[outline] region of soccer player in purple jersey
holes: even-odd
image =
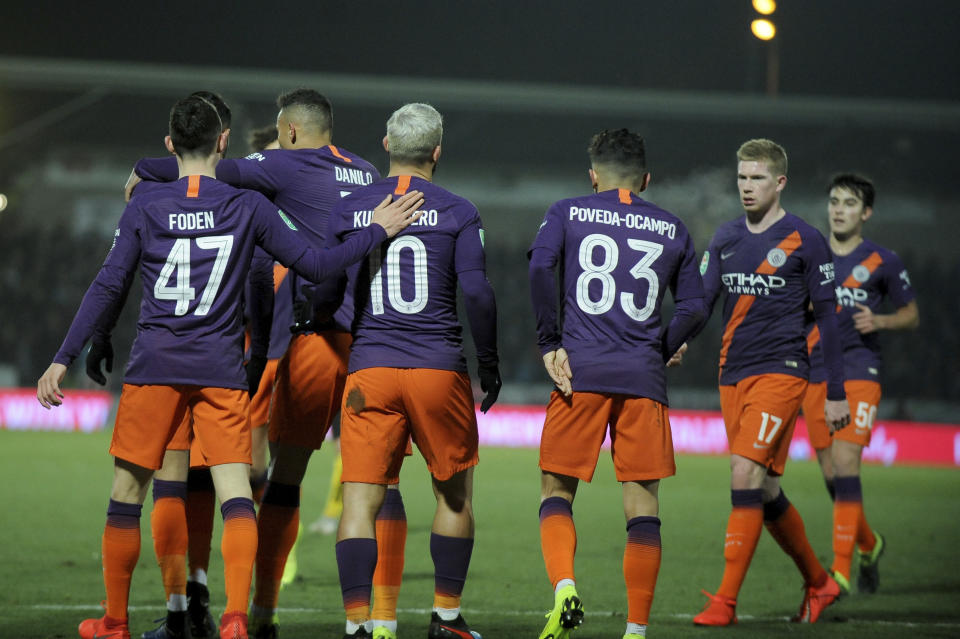
[[[881,393],[879,378],[881,363],[878,331],[913,329],[919,324],[918,308],[907,271],[897,254],[863,237],[863,226],[873,213],[874,185],[868,178],[854,174],[841,174],[834,177],[828,188],[829,243],[836,272],[836,310],[844,356],[845,390],[853,420],[852,425],[831,435],[818,408],[827,392],[822,348],[816,326],[808,326],[808,346],[811,362],[810,381],[803,404],[811,442],[815,450],[831,497],[834,501],[833,540],[834,557],[831,572],[844,591],[850,591],[851,568],[854,548],[858,549],[859,563],[858,591],[870,593],[876,592],[879,578],[878,561],[885,548],[884,538],[870,528],[863,511],[860,467],[863,450],[869,443]],[[895,309],[893,313],[881,313],[885,297]]]
[[[227,602],[220,628],[221,637],[246,638],[246,607],[258,535],[249,482],[250,438],[247,418],[248,384],[243,367],[241,304],[245,277],[257,245],[312,282],[333,275],[415,220],[421,199],[418,193],[377,210],[377,225],[341,249],[322,251],[308,245],[289,218],[259,194],[235,189],[212,178],[226,141],[216,109],[203,98],[189,97],[176,103],[171,111],[167,149],[176,155],[181,179],[132,199],[121,218],[110,253],[82,302],[59,352],[38,382],[37,398],[46,409],[62,404],[64,396],[60,387],[67,370],[91,335],[117,311],[138,270],[144,287],[137,335],[129,360],[110,451],[115,457],[114,476],[103,539],[103,574],[107,594],[105,616],[80,623],[81,639],[129,639],[127,607],[131,577],[140,551],[140,514],[147,488],[170,443],[195,438],[213,476],[224,517],[223,550]]]
[[[800,515],[779,487],[796,419],[807,383],[809,365],[805,346],[804,315],[810,302],[823,338],[828,391],[822,409],[831,432],[849,423],[849,412],[844,394],[842,352],[834,310],[834,270],[827,244],[820,232],[783,209],[779,200],[787,181],[787,155],[782,147],[768,139],[747,140],[738,151],[737,185],[745,215],[720,226],[700,262],[709,309],[724,294],[719,384],[722,411],[731,452],[731,499],[733,507],[728,523],[724,550],[725,570],[716,595],[705,592],[710,599],[702,612],[694,617],[694,624],[720,626],[736,622],[736,600],[764,524],[786,553],[793,558],[804,579],[804,598],[795,621],[813,622],[840,594],[839,586],[821,566],[808,541]]]
[[[428,638],[457,639],[475,637],[460,613],[460,600],[473,547],[474,527],[472,508],[473,467],[477,464],[478,432],[469,377],[461,346],[461,329],[455,308],[459,283],[476,346],[481,386],[487,394],[480,408],[485,412],[495,402],[500,386],[496,340],[496,308],[493,290],[486,278],[482,223],[472,203],[431,183],[441,153],[442,117],[432,106],[416,103],[400,107],[388,120],[384,147],[390,155],[389,176],[345,198],[331,213],[327,246],[337,246],[366,227],[371,205],[385,195],[421,190],[425,201],[419,223],[374,253],[367,262],[348,269],[346,288],[355,303],[354,338],[341,418],[344,503],[336,549],[346,617],[346,637],[396,638],[396,624],[370,615],[371,582],[379,559],[374,520],[391,484],[397,483],[408,440],[412,436],[431,471],[437,504],[430,544],[435,570],[435,596]]]
[[[278,628],[277,603],[287,560],[300,533],[300,487],[312,452],[320,447],[340,407],[350,347],[353,306],[348,296],[339,308],[324,309],[323,318],[299,317],[298,327],[278,365],[268,425],[272,457],[269,480],[259,510],[258,527],[262,542],[258,550],[255,589],[251,611],[251,629],[259,636],[268,636]],[[328,213],[336,202],[360,187],[379,179],[377,169],[360,157],[332,144],[333,119],[331,103],[321,94],[311,89],[298,89],[278,96],[277,132],[281,149],[254,153],[242,159],[220,161],[216,176],[227,183],[260,191],[280,207],[317,246],[325,245]],[[139,161],[134,172],[144,179],[169,180],[175,177],[175,167],[170,159],[148,159]],[[397,571],[386,579],[389,591],[378,597],[378,615],[395,620],[395,599],[402,573]],[[406,533],[381,540],[380,551],[402,559],[382,563],[401,566]],[[402,499],[398,490],[392,490],[386,500],[385,515],[405,521]],[[309,306],[296,280],[288,276],[290,288],[298,294],[297,307]]]
[[[591,165],[589,175],[595,194],[559,201],[550,207],[530,250],[529,280],[541,351],[546,369],[556,386],[549,403],[540,446],[541,489],[540,524],[542,548],[548,576],[554,589],[554,605],[540,639],[563,639],[583,621],[583,607],[575,586],[574,560],[577,538],[571,509],[579,481],[591,481],[608,426],[617,478],[622,484],[627,536],[623,562],[628,601],[627,623],[624,639],[644,638],[661,558],[658,481],[675,473],[672,439],[667,411],[665,364],[705,318],[703,291],[692,240],[680,218],[638,197],[649,183],[643,138],[625,129],[603,131],[593,137],[588,149]],[[677,307],[667,327],[661,323],[661,302],[669,288]],[[560,270],[562,320],[557,316],[556,271]]]

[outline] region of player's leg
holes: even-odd
[[[216,497],[213,481],[208,467],[198,465],[190,468],[187,479],[186,515],[188,536],[188,578],[186,588],[188,604],[188,616],[192,639],[201,639],[214,636],[217,631],[217,625],[209,609],[209,590],[207,584],[207,579],[216,505]],[[191,455],[191,463],[199,456],[198,452]]]
[[[127,606],[132,575],[140,554],[140,523],[142,507],[153,470],[116,458],[114,468],[114,477],[102,541],[102,555],[103,573],[106,595],[106,611],[103,617],[96,619],[88,619],[80,623],[79,632],[81,639],[129,639]]]
[[[380,627],[373,627],[370,606],[375,571],[380,561],[402,571],[402,546],[399,551],[401,559],[388,552],[382,560],[378,559],[379,543],[377,517],[379,512],[391,509],[398,518],[397,505],[386,505],[389,485],[396,485],[409,438],[408,421],[404,412],[397,369],[373,368],[358,371],[347,376],[342,413],[340,445],[343,463],[343,512],[340,520],[336,550],[346,618],[346,636],[368,636],[371,630],[376,635],[390,636],[396,632],[395,610],[377,610]]]
[[[658,494],[659,480],[646,481],[623,481],[624,511],[627,523],[627,541],[624,552],[623,569],[628,601],[627,626],[624,635],[625,639],[637,639],[645,636],[661,561],[660,520],[658,516]]]
[[[251,437],[247,411],[249,396],[245,390],[217,388],[198,388],[193,406],[193,431],[201,454],[210,467],[223,519],[222,549],[226,603],[220,626],[220,635],[246,637],[247,625],[247,607],[254,561],[257,549],[257,534],[256,517],[249,480],[251,456]]]
[[[676,470],[667,406],[646,398],[625,398],[615,402],[611,422],[611,449],[618,480],[622,481],[624,512],[626,521],[627,537],[623,559],[623,570],[628,602],[627,620],[624,639],[638,639],[645,636],[661,562],[661,544],[658,494],[659,480],[674,475]]]
[[[693,622],[698,625],[728,625],[737,621],[735,610],[737,597],[756,548],[763,527],[762,486],[767,467],[763,463],[769,453],[769,445],[764,442],[755,452],[749,452],[754,439],[759,417],[747,412],[745,398],[758,377],[749,377],[734,385],[720,386],[721,406],[731,452],[731,499],[732,509],[727,524],[724,548],[725,567],[721,583],[714,595],[704,592],[710,598],[703,611],[694,617]]]
[[[471,632],[461,613],[461,598],[468,571],[474,543],[474,522],[472,505],[473,485],[473,466],[455,473],[451,478],[443,480],[433,477],[433,490],[438,503],[431,531],[430,550],[435,568],[435,587],[432,620],[428,635],[429,639],[458,639]]]
[[[336,532],[339,518],[342,512],[343,505],[341,476],[342,472],[342,459],[340,453],[340,421],[338,416],[334,421],[331,427],[333,440],[329,445],[333,445],[336,451],[331,470],[327,494],[322,513],[309,527],[310,532],[319,533],[326,535],[330,535]]]
[[[345,482],[344,487],[344,508],[340,521],[337,538],[336,553],[346,619],[346,632],[348,636],[357,634],[371,618],[370,609],[373,577],[377,563],[376,516],[382,505],[386,491],[386,485],[371,483]]]
[[[567,398],[555,391],[551,395],[547,408],[541,440],[539,464],[542,472],[541,480],[540,528],[541,548],[548,577],[554,590],[553,603],[540,637],[564,638],[583,621],[583,605],[576,588],[574,565],[577,536],[572,513],[572,506],[579,480],[591,481],[601,447],[607,431],[613,400],[604,394],[578,392]]]
[[[402,497],[397,484],[388,485],[383,502],[376,516],[376,533],[378,556],[376,568],[373,577],[373,607],[371,612],[372,628],[384,627],[395,633],[397,622],[397,603],[402,580],[405,556],[405,545],[407,534],[407,522]]]
[[[431,473],[437,506],[432,528],[430,547],[435,569],[434,603],[428,635],[430,639],[456,639],[470,636],[472,632],[460,612],[460,601],[473,549],[474,527],[472,504],[473,484],[473,468],[478,462],[478,432],[470,380],[466,374],[453,371],[426,369],[392,369],[399,385],[403,410],[409,421],[410,431]],[[408,441],[405,437],[396,444],[401,460]],[[350,412],[351,397],[348,389],[345,409]],[[350,435],[345,421],[342,442]],[[347,459],[344,451],[345,476]]]
[[[834,471],[830,449],[832,442],[832,437],[826,422],[824,410],[824,403],[826,399],[826,382],[808,384],[802,403],[802,410],[807,425],[808,437],[815,453],[824,478],[825,485],[831,500],[835,500],[834,477]]]
[[[151,526],[155,553],[159,565],[166,598],[167,616],[160,627],[143,635],[144,639],[175,639],[188,636],[186,626],[187,622],[186,555],[188,547],[186,509],[185,505],[187,489],[186,482],[189,466],[189,428],[182,438],[182,444],[171,444],[165,453],[162,465],[153,478],[153,508],[151,512]]]
[[[251,399],[248,411],[251,426],[252,448],[252,463],[250,471],[250,477],[251,487],[255,503],[259,506],[267,478],[267,471],[269,458],[268,449],[268,424],[269,410],[279,359],[271,359],[267,361],[257,391]]]
[[[235,632],[240,637],[246,637],[247,623],[247,609],[254,562],[257,550],[257,530],[256,515],[249,482],[249,463],[225,463],[211,466],[211,473],[221,505],[221,513],[223,520],[223,533],[221,543],[221,551],[223,559],[226,602],[220,626],[221,637],[233,637]]]
[[[110,450],[115,459],[113,481],[102,542],[103,575],[106,592],[106,614],[102,618],[85,620],[80,624],[79,632],[82,639],[102,638],[125,639],[129,637],[127,609],[131,579],[140,551],[140,522],[143,503],[154,471],[160,467],[167,444],[172,438],[186,410],[185,398],[179,389],[167,386],[139,386],[124,384],[119,404]]]
[[[860,571],[857,588],[862,592],[876,592],[879,576],[877,561],[884,549],[883,538],[875,534],[868,523],[864,512],[860,469],[863,451],[870,443],[872,428],[881,394],[880,383],[864,380],[851,380],[844,383],[853,422],[836,433],[830,450],[833,464],[836,470],[836,489],[837,497],[834,508],[834,559],[831,572],[845,590],[849,590],[853,552],[856,544],[860,560]]]

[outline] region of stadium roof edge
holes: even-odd
[[[220,91],[233,97],[264,98],[298,86],[316,87],[339,103],[394,106],[409,101],[428,101],[445,108],[521,113],[603,115],[627,115],[666,120],[687,120],[855,127],[889,126],[909,130],[960,130],[960,106],[959,102],[813,96],[781,96],[773,99],[761,94],[656,90],[533,83],[285,71],[280,70],[152,64],[148,63],[0,56],[0,82],[6,87],[70,90],[96,90],[127,94],[174,95],[199,86]]]

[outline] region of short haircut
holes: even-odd
[[[828,194],[834,188],[842,188],[850,191],[856,194],[862,201],[865,207],[872,207],[874,202],[875,194],[875,188],[873,182],[868,178],[862,175],[851,173],[841,173],[833,176],[827,190]]]
[[[204,98],[192,96],[180,100],[171,108],[169,120],[169,132],[176,154],[181,157],[188,155],[209,156],[214,152],[218,138],[222,129],[221,121],[215,107]]]
[[[271,124],[251,131],[248,137],[248,144],[252,152],[264,150],[269,144],[275,142],[278,138],[278,132],[275,124]]]
[[[433,150],[441,144],[443,131],[442,116],[433,106],[423,103],[409,103],[394,111],[387,122],[386,133],[391,161],[406,164],[420,165],[432,161]]]
[[[206,100],[212,104],[216,110],[221,121],[222,129],[230,128],[232,119],[231,115],[231,111],[229,107],[220,95],[214,92],[202,90],[190,94],[190,97],[199,97]]]
[[[613,130],[607,129],[593,136],[587,149],[591,164],[595,167],[603,166],[623,177],[637,180],[641,179],[646,170],[645,145],[643,138],[638,134],[632,132],[625,128]]]
[[[312,89],[301,88],[279,95],[276,102],[278,108],[282,111],[287,111],[289,116],[293,116],[303,126],[310,128],[315,128],[317,133],[326,133],[332,131],[333,123],[332,107],[330,101],[322,94]]]
[[[778,144],[768,139],[752,139],[742,144],[737,152],[737,161],[747,161],[764,162],[775,177],[787,174],[788,161],[785,149]]]

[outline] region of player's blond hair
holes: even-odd
[[[778,144],[768,139],[750,139],[741,145],[737,152],[737,161],[747,161],[764,162],[775,177],[787,174],[788,161],[785,149]]]
[[[409,103],[396,110],[387,121],[387,138],[391,160],[398,163],[419,165],[431,161],[433,150],[441,143],[443,128],[441,114],[431,105],[423,103]]]

